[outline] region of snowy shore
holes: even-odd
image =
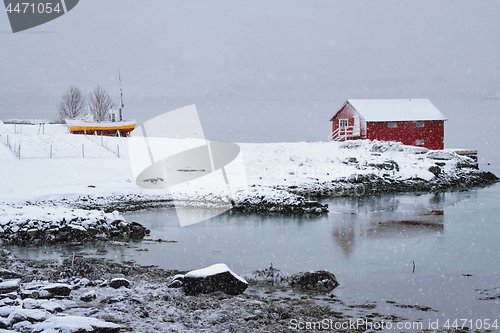
[[[121,264],[103,259],[77,257],[70,257],[63,261],[25,260],[17,258],[7,251],[0,249],[0,332],[88,332],[184,332],[292,332],[301,331],[298,326],[310,325],[308,332],[332,331],[351,332],[365,332],[384,324],[386,328],[390,325],[394,328],[400,323],[422,327],[412,332],[427,332],[428,318],[439,315],[439,311],[422,304],[401,304],[391,300],[353,303],[338,297],[335,292],[304,292],[292,288],[288,282],[289,278],[278,271],[274,271],[272,280],[261,271],[257,271],[244,278],[250,283],[248,289],[242,294],[233,296],[218,292],[193,296],[188,296],[180,289],[167,287],[176,274],[184,272],[162,270],[156,267],[142,266],[132,263]],[[493,299],[498,297],[498,289],[482,292]],[[464,332],[460,329],[442,330],[436,329],[432,332]],[[414,324],[408,318],[417,318]],[[490,302],[489,298],[484,298],[484,302]]]
[[[399,143],[360,140],[343,142],[240,144],[242,158],[245,166],[248,189],[247,193],[236,193],[238,200],[232,211],[264,213],[297,214],[322,214],[327,212],[327,206],[320,203],[318,199],[345,196],[361,196],[400,192],[435,192],[466,189],[478,186],[485,186],[498,181],[496,176],[488,172],[480,171],[476,162],[468,157],[458,155],[451,151],[433,151],[420,147],[406,146]],[[83,218],[88,210],[94,215],[143,209],[174,206],[172,195],[166,190],[161,191],[141,188],[136,185],[127,148],[128,138],[103,137],[66,134],[66,126],[58,125],[45,126],[43,135],[37,126],[25,125],[21,132],[12,125],[3,125],[0,129],[0,235],[21,230],[34,232],[30,220],[45,221],[48,229],[52,223],[64,220],[68,223]],[[219,188],[208,185],[200,190],[190,191],[188,187],[175,202],[175,206],[213,208],[230,203],[219,200],[222,196]],[[85,223],[80,223],[79,228],[89,229]],[[238,176],[228,171],[229,178]]]

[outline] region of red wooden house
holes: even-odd
[[[332,129],[331,140],[339,141],[357,139],[364,139],[390,141],[397,141],[407,145],[422,146],[433,150],[444,149],[444,122],[447,118],[427,99],[351,99],[346,101],[331,119]]]

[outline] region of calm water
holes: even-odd
[[[421,304],[440,311],[434,312],[411,311],[402,315],[413,320],[420,318],[467,318],[471,319],[500,318],[499,300],[482,301],[478,289],[494,290],[492,296],[499,295],[500,279],[500,250],[497,245],[500,231],[500,210],[498,203],[500,184],[485,188],[461,192],[413,195],[390,195],[366,198],[339,198],[328,201],[330,213],[320,217],[267,216],[226,213],[197,224],[181,228],[173,209],[136,212],[126,214],[127,220],[140,222],[151,229],[151,238],[176,242],[162,242],[144,241],[127,246],[35,248],[13,248],[18,256],[33,258],[57,258],[77,251],[121,261],[132,260],[144,265],[156,265],[169,269],[191,270],[222,262],[228,264],[235,272],[242,274],[270,266],[292,273],[300,271],[325,269],[335,273],[341,285],[333,292],[346,303],[357,304],[377,301],[377,312],[393,314],[400,310],[384,300],[407,304]],[[204,214],[201,209],[194,214]]]
[[[226,213],[197,224],[181,228],[174,209],[135,212],[124,215],[127,220],[139,222],[152,230],[150,238],[176,242],[155,242],[147,241],[135,243],[133,247],[111,246],[104,248],[57,248],[56,252],[86,251],[91,253],[107,251],[106,257],[121,260],[134,260],[141,264],[186,270],[221,262],[226,263],[237,270],[245,272],[271,266],[290,272],[324,269],[331,270],[340,277],[364,280],[368,276],[380,275],[396,278],[412,274],[414,261],[416,274],[452,274],[497,275],[500,271],[500,250],[497,245],[500,228],[500,219],[498,203],[500,184],[486,188],[460,192],[413,195],[391,195],[363,198],[340,198],[328,200],[330,213],[320,217],[296,217],[276,215],[236,214]],[[37,257],[53,256],[51,248],[17,250],[22,256]],[[202,209],[194,214],[204,214]]]

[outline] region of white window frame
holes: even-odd
[[[425,145],[425,139],[418,139],[415,141],[415,145]]]
[[[421,127],[419,128],[424,127],[425,127],[425,122],[423,121],[417,121],[416,123],[416,127]]]
[[[348,119],[339,119],[339,128],[344,129],[348,127]],[[345,123],[345,126],[342,125]]]
[[[397,122],[389,122],[387,123],[388,127],[389,128],[397,128]]]

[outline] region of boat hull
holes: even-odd
[[[115,135],[118,133],[122,136],[126,136],[135,129],[136,123],[135,121],[109,122],[104,122],[98,123],[92,122],[88,122],[81,120],[71,120],[67,119],[66,121],[69,131],[73,134],[87,134],[110,135]]]

